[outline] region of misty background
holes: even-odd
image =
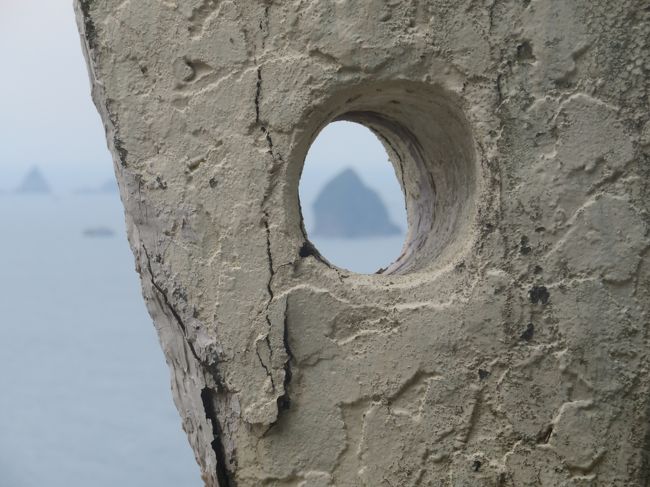
[[[109,189],[114,178],[111,157],[107,150],[103,127],[91,100],[89,83],[70,0],[0,0],[0,53],[3,65],[0,87],[0,291],[0,487],[150,486],[163,487],[203,485],[171,396],[168,370],[140,292],[139,282],[125,234],[123,213],[118,193]],[[309,151],[300,187],[301,205],[308,231],[314,228],[313,202],[325,184],[346,168],[352,168],[366,186],[378,194],[395,226],[406,230],[403,197],[393,169],[376,137],[363,127],[341,121],[326,127]],[[331,262],[354,271],[371,273],[398,257],[404,234],[367,238],[309,237]],[[50,189],[50,193],[21,194],[15,192],[33,166],[38,168]]]

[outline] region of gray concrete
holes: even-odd
[[[76,0],[76,7],[97,105],[106,127],[143,291],[171,369],[174,398],[207,486],[617,486],[646,485],[648,474],[648,336],[649,286],[648,240],[650,11],[644,0],[354,1]],[[320,129],[336,118],[357,121],[373,129],[385,143],[406,196],[410,229],[402,256],[381,275],[356,275],[329,265],[306,243],[298,199],[298,182],[305,154]]]

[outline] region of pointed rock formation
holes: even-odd
[[[49,185],[39,168],[35,166],[30,170],[16,189],[17,193],[46,194],[50,194],[51,190]]]
[[[325,237],[350,238],[385,236],[395,235],[401,233],[400,228],[390,221],[387,209],[376,192],[372,189],[366,186],[353,169],[348,168],[344,170],[327,183],[318,196],[313,206],[316,219],[316,225],[313,234]]]

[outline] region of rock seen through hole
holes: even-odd
[[[396,172],[383,145],[372,131],[359,123],[338,120],[326,126],[313,142],[306,157],[299,188],[301,207],[307,237],[321,256],[334,265],[358,273],[371,274],[389,266],[401,253],[407,228],[404,194],[397,178]],[[308,243],[300,252],[301,258],[315,254]]]
[[[309,116],[308,129],[296,146],[295,169],[291,171],[292,183],[300,177],[299,190],[294,193],[293,184],[289,185],[288,202],[292,211],[302,211],[297,230],[304,240],[314,244],[316,258],[358,273],[376,273],[398,275],[451,265],[461,272],[459,256],[469,249],[475,236],[473,223],[476,215],[477,179],[476,148],[469,124],[454,95],[440,88],[418,83],[383,82],[346,89],[334,94]],[[358,235],[345,240],[336,253],[328,243],[340,238],[333,229],[341,222],[325,217],[320,224],[316,215],[319,193],[331,182],[334,187],[329,193],[329,207],[336,206],[348,222],[367,222],[367,212],[357,210],[364,207],[358,201],[374,192],[370,198],[384,202],[382,229],[382,238],[364,239],[365,226],[360,223],[347,226],[346,235]],[[349,186],[358,203],[341,205],[335,187]],[[390,238],[394,239],[388,253],[386,245]],[[395,233],[394,227],[398,227],[403,235]],[[383,256],[379,261],[371,259],[378,255]]]

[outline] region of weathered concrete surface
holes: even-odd
[[[77,0],[76,6],[94,88],[94,98],[106,126],[143,290],[171,369],[173,395],[208,486],[620,486],[647,485],[649,471],[648,248],[650,9],[644,0],[345,1]],[[403,256],[382,275],[360,276],[326,265],[305,241],[297,194],[299,175],[309,144],[324,125],[338,117],[359,121],[374,129],[385,142],[406,193],[411,233]]]

